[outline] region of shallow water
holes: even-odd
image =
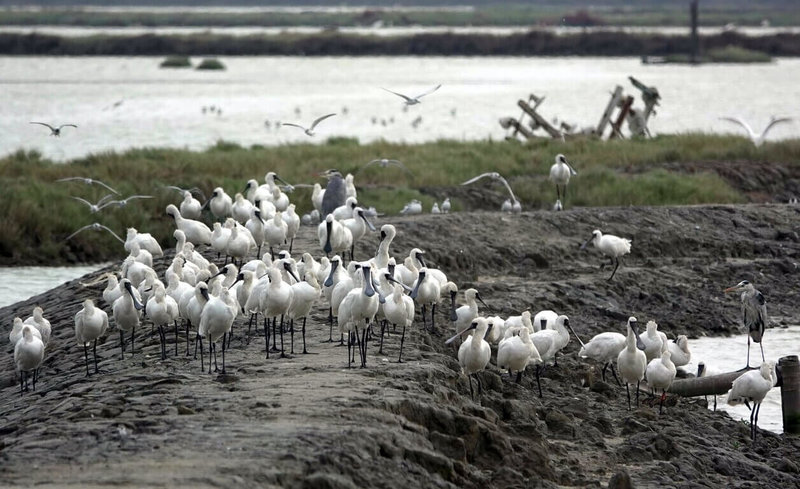
[[[689,372],[695,373],[699,362],[705,362],[708,375],[739,370],[744,366],[747,354],[747,335],[743,334],[728,338],[719,338],[705,337],[689,341],[692,360],[688,365],[682,368]],[[778,361],[783,356],[800,354],[800,326],[792,326],[788,328],[769,328],[764,335],[764,351],[766,359]],[[767,395],[760,408],[758,427],[778,433],[783,433],[780,388],[773,388]],[[748,420],[750,413],[745,405],[729,406],[726,401],[728,397],[724,395],[717,398],[717,408],[729,412],[733,418]],[[761,351],[758,344],[751,343],[750,356],[751,367],[761,365]],[[709,397],[710,408],[713,408],[713,400]]]
[[[697,131],[741,133],[741,128],[718,118],[739,115],[760,131],[772,115],[793,115],[788,108],[800,103],[800,58],[781,59],[769,64],[749,65],[721,64],[696,67],[676,65],[642,65],[637,58],[409,57],[222,57],[227,70],[210,72],[187,69],[159,69],[160,57],[4,57],[0,57],[0,135],[3,155],[21,148],[37,150],[60,162],[92,153],[136,147],[171,147],[205,149],[221,139],[247,145],[274,145],[301,141],[322,142],[333,136],[357,137],[362,142],[380,140],[414,143],[446,138],[458,140],[501,139],[508,133],[497,124],[500,117],[520,117],[517,101],[532,93],[547,96],[539,111],[545,117],[583,126],[596,126],[615,85],[622,85],[627,93],[639,95],[627,80],[630,74],[659,89],[663,100],[649,126],[652,134]],[[277,126],[278,121],[308,124],[318,116],[333,112],[339,114],[319,125],[312,139],[296,128]],[[413,107],[404,107],[401,99],[381,88],[414,95],[425,92],[441,82],[442,88]],[[775,126],[768,139],[797,136],[797,121]],[[59,138],[49,136],[49,129],[28,122],[77,123],[78,129],[66,127]],[[221,114],[202,111],[212,105],[221,108]]]
[[[31,266],[27,267],[12,267],[6,268],[0,267],[0,307],[4,307],[45,292],[61,284],[97,270],[103,265],[89,265],[87,266],[50,267]],[[24,312],[29,315],[30,311]]]

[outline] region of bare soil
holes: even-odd
[[[181,337],[177,357],[171,342],[167,360],[160,361],[158,340],[147,325],[137,336],[137,353],[121,359],[115,326],[97,347],[102,374],[86,377],[82,350],[74,339],[72,319],[84,298],[100,299],[103,284],[84,288],[98,273],[62,285],[30,300],[0,309],[0,334],[5,338],[14,316],[27,317],[35,303],[43,307],[55,330],[36,391],[19,396],[9,344],[0,358],[0,486],[89,487],[287,487],[320,488],[409,487],[605,487],[625,471],[637,487],[800,487],[799,438],[765,432],[751,445],[748,427],[723,413],[708,411],[703,400],[670,397],[662,416],[646,397],[641,407],[628,412],[624,389],[600,380],[598,366],[577,358],[574,339],[556,366],[545,370],[540,399],[530,370],[517,385],[493,365],[480,375],[485,390],[473,399],[446,337],[453,332],[443,300],[433,336],[415,324],[404,349],[404,363],[397,364],[399,333],[387,335],[382,356],[375,337],[369,345],[368,369],[347,369],[345,348],[328,343],[327,304],[320,304],[308,321],[308,354],[303,356],[298,332],[291,358],[265,357],[263,332],[254,330],[246,341],[247,318],[237,318],[225,376],[200,371],[200,362],[185,355],[186,345]],[[627,316],[656,320],[669,335],[738,335],[739,299],[722,294],[723,288],[747,278],[765,294],[773,327],[797,322],[799,314],[800,207],[754,204],[738,206],[573,209],[562,212],[527,212],[519,215],[479,212],[392,218],[399,231],[391,251],[399,258],[415,246],[426,250],[429,263],[441,269],[463,289],[478,287],[492,314],[509,315],[549,308],[568,315],[584,340],[603,330],[623,331]],[[610,269],[598,270],[604,260],[595,249],[579,250],[594,228],[633,239],[632,251],[610,283]],[[314,228],[303,228],[294,249],[320,255]],[[357,259],[375,252],[376,236],[356,248]],[[769,330],[763,343],[769,357]]]

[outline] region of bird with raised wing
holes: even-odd
[[[405,105],[415,105],[421,103],[419,99],[434,92],[439,89],[442,85],[440,84],[430,90],[423,93],[414,97],[410,97],[400,93],[396,92],[383,88],[383,90],[396,95],[404,99],[405,101]]]
[[[72,199],[76,200],[85,204],[88,206],[91,213],[95,213],[99,211],[106,207],[108,200],[114,195],[108,194],[103,197],[94,204],[80,197],[72,196]]]
[[[748,330],[748,338],[747,342],[748,346],[746,368],[750,368],[749,363],[749,352],[751,339],[760,345],[762,356],[762,361],[765,360],[762,341],[768,319],[766,308],[766,300],[763,294],[755,288],[753,284],[746,280],[742,280],[736,286],[730,287],[724,290],[725,293],[736,292],[741,292],[742,326]]]
[[[773,116],[768,124],[762,132],[758,135],[741,117],[722,117],[721,120],[725,120],[739,125],[746,130],[751,141],[756,147],[760,147],[765,141],[766,136],[772,127],[780,123],[793,121],[792,119],[787,117],[777,118]]]
[[[147,195],[133,195],[121,200],[112,200],[105,203],[101,206],[101,208],[114,205],[120,207],[125,207],[129,201],[137,199],[149,199],[154,197]]]
[[[74,237],[74,236],[87,229],[100,230],[105,230],[112,234],[117,240],[124,244],[126,242],[121,238],[113,231],[109,228],[99,223],[96,222],[91,224],[84,226],[80,228],[67,237],[64,241],[67,241]]]
[[[64,127],[72,127],[77,128],[78,126],[74,124],[63,124],[56,127],[46,123],[40,122],[35,122],[33,121],[29,124],[35,124],[42,125],[48,127],[51,131],[50,135],[52,136],[59,137],[61,134],[61,129]]]
[[[285,126],[290,126],[297,127],[303,130],[307,136],[312,136],[315,134],[314,130],[317,125],[324,120],[328,118],[336,115],[336,113],[330,113],[332,114],[327,114],[320,117],[316,119],[312,122],[311,126],[307,128],[301,125],[293,123],[280,123]]]
[[[485,177],[498,181],[504,185],[509,194],[511,198],[512,210],[515,205],[521,210],[521,205],[520,207],[519,201],[514,194],[511,188],[506,179],[496,172],[488,172],[477,176],[462,183],[461,185],[467,185],[475,182]]]
[[[385,169],[391,166],[395,166],[403,170],[410,175],[414,176],[408,169],[401,161],[394,159],[380,158],[382,159],[374,159],[367,163],[357,171],[360,171],[368,167],[376,164]]]
[[[85,177],[81,177],[75,176],[77,177],[68,177],[55,180],[58,182],[77,181],[81,181],[87,185],[96,184],[100,185],[104,187],[108,190],[115,194],[119,195],[119,192],[114,189],[108,185],[99,180]]]

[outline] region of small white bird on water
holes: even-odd
[[[400,93],[396,92],[384,88],[382,89],[386,91],[396,95],[404,99],[405,101],[405,105],[407,106],[419,104],[421,103],[421,98],[434,92],[439,89],[442,85],[440,84],[430,90],[423,93],[414,97],[410,97]]]
[[[722,117],[721,119],[740,125],[741,127],[745,129],[752,143],[758,148],[764,143],[767,134],[773,126],[780,123],[793,121],[789,117],[777,118],[773,116],[770,121],[761,134],[757,134],[744,120],[739,117]]]
[[[761,364],[760,370],[752,370],[744,373],[734,381],[728,395],[728,405],[735,405],[743,403],[751,410],[750,419],[751,439],[755,442],[757,430],[758,415],[760,411],[761,404],[766,395],[769,391],[777,382],[777,375],[775,371],[775,361],[766,361]],[[749,406],[749,402],[753,402],[753,406]]]
[[[322,116],[316,119],[312,122],[311,126],[307,128],[301,125],[294,123],[283,123],[280,125],[298,127],[304,131],[306,135],[311,136],[315,134],[314,130],[316,126],[324,120],[328,118],[336,115],[336,113],[331,113]]]
[[[600,230],[594,230],[591,237],[581,245],[581,249],[585,249],[589,242],[592,242],[594,246],[611,259],[611,263],[615,265],[614,269],[611,275],[607,280],[612,280],[620,264],[620,257],[626,254],[630,253],[631,245],[631,239],[623,238],[608,234],[604,235]],[[604,268],[605,264],[601,264],[601,269]]]

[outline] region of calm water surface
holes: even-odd
[[[302,141],[320,142],[332,136],[356,137],[363,142],[378,140],[415,143],[446,138],[459,140],[502,139],[506,133],[498,124],[499,117],[520,116],[515,102],[533,92],[547,97],[539,111],[546,117],[584,126],[596,126],[615,84],[638,96],[626,78],[631,75],[659,88],[663,101],[649,127],[654,134],[694,131],[735,132],[740,130],[718,117],[740,115],[760,131],[773,115],[797,116],[800,105],[800,59],[792,58],[759,65],[720,64],[697,67],[674,65],[642,65],[637,58],[411,57],[222,57],[227,70],[216,72],[159,69],[160,57],[4,57],[0,57],[0,155],[22,148],[38,150],[59,162],[97,152],[146,146],[203,149],[222,139],[246,145],[271,145]],[[307,124],[320,115],[332,112],[340,114],[317,127],[317,135],[311,140],[295,127],[275,128],[278,121]],[[414,96],[442,83],[441,89],[405,111],[401,99],[380,87]],[[77,123],[79,129],[65,128],[61,138],[50,137],[47,129],[28,122]],[[797,121],[774,127],[769,139],[797,136]],[[222,108],[221,115],[201,111],[212,105]]]
[[[4,307],[45,292],[67,282],[99,269],[104,265],[91,265],[87,266],[63,267],[41,267],[37,266],[27,267],[0,267],[0,307]],[[26,316],[30,315],[30,311],[22,311]]]

